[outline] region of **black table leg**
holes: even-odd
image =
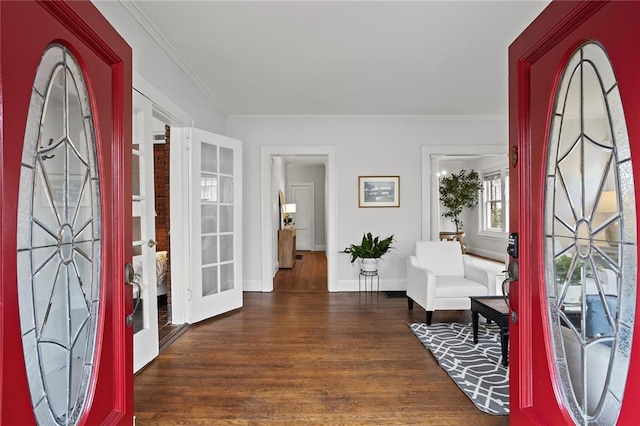
[[[472,318],[473,338],[474,344],[478,344],[478,333],[479,313],[476,311],[472,311]]]
[[[509,332],[509,328],[507,327],[503,327],[502,326],[500,335],[501,335],[502,360],[503,367],[504,366],[508,366],[508,348]]]

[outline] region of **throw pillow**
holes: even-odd
[[[611,326],[607,318],[605,309],[599,295],[596,294],[586,295],[587,314],[586,312],[586,337],[601,336],[610,336],[613,334]],[[609,310],[615,321],[617,308],[617,296],[606,295],[605,299]],[[603,342],[609,346],[611,346],[611,342]]]

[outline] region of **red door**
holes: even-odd
[[[640,85],[638,74],[640,44],[640,2],[557,2],[551,3],[509,48],[510,85],[511,231],[519,234],[519,257],[519,279],[511,285],[511,305],[518,321],[511,324],[511,424],[636,424],[640,414],[638,399],[640,395],[640,333],[635,317],[637,301],[637,219],[639,162],[634,160],[640,147]]]
[[[71,2],[1,1],[0,6],[0,87],[1,98],[0,171],[0,271],[0,424],[133,424],[132,330],[125,326],[125,316],[131,308],[131,290],[124,287],[124,263],[131,258],[131,49],[89,1]]]

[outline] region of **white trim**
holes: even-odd
[[[185,75],[202,93],[215,107],[226,120],[230,116],[222,105],[208,88],[173,47],[161,32],[133,1],[129,0],[118,0],[123,7],[141,27],[157,44],[178,67]]]
[[[262,290],[262,281],[260,280],[243,280],[243,292],[261,292]]]
[[[176,324],[182,324],[190,322],[190,312],[189,295],[191,279],[190,254],[191,249],[190,238],[190,228],[189,177],[190,170],[189,153],[190,128],[171,127],[170,162],[170,211],[171,251],[170,255],[171,263],[171,282],[172,322]]]
[[[486,239],[493,240],[502,241],[506,242],[508,238],[508,233],[506,232],[496,231],[490,232],[492,231],[482,231],[475,234],[479,237]]]
[[[154,105],[154,111],[157,111],[164,115],[169,117],[171,121],[171,125],[183,127],[186,126],[193,126],[194,122],[193,118],[186,113],[181,108],[134,70],[133,75],[133,88],[138,92],[152,101]]]
[[[504,115],[484,116],[446,115],[372,115],[365,114],[361,115],[353,114],[349,115],[327,114],[285,114],[281,115],[273,114],[230,114],[227,118],[238,119],[285,119],[298,118],[303,119],[326,118],[349,119],[359,118],[369,119],[373,118],[378,119],[408,120],[425,121],[493,121],[506,119]]]
[[[272,238],[274,234],[273,223],[271,216],[272,173],[271,160],[272,156],[308,155],[327,155],[326,166],[327,200],[326,211],[326,233],[327,237],[326,246],[328,290],[332,292],[337,290],[336,280],[337,268],[337,185],[336,168],[337,146],[262,146],[260,152],[261,176],[261,218],[262,286],[261,291],[266,292],[273,291],[273,266],[276,262],[272,258]]]
[[[474,155],[497,154],[505,154],[509,148],[506,143],[503,145],[428,145],[422,146],[421,152],[422,192],[422,240],[427,241],[435,239],[439,231],[439,204],[437,195],[432,202],[432,194],[438,194],[438,183],[436,174],[430,171],[437,166],[439,157],[447,155]]]
[[[182,208],[189,205],[188,200],[183,198],[189,194],[189,163],[185,131],[188,135],[186,127],[193,126],[194,120],[172,101],[140,75],[134,72],[133,77],[133,89],[150,99],[153,104],[153,110],[159,112],[169,119],[168,123],[171,127],[170,164],[170,213],[171,245],[170,257],[171,261],[172,303],[172,322],[176,324],[187,323],[189,318],[188,285],[190,281],[189,240],[188,226],[190,217],[188,209]]]

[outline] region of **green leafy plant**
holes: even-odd
[[[376,259],[380,258],[390,250],[393,249],[392,243],[393,241],[393,235],[383,239],[377,236],[374,238],[370,232],[363,235],[360,245],[352,244],[342,251],[344,253],[350,254],[351,258],[350,262],[354,263],[356,259],[376,258]]]
[[[569,278],[569,274],[573,257],[569,255],[565,254],[555,259],[555,273],[556,283],[561,284],[565,283],[568,279],[570,285],[579,285],[581,282],[581,267],[582,263],[576,260],[576,264]],[[585,266],[586,278],[592,278],[593,276],[591,265],[588,262]]]
[[[460,217],[464,207],[473,208],[478,204],[479,196],[479,191],[483,188],[479,175],[475,170],[467,171],[463,169],[459,172],[443,177],[440,181],[439,191],[440,195],[439,199],[443,206],[448,210],[441,215],[450,219],[456,225],[456,232],[460,232],[462,228],[463,223]]]

